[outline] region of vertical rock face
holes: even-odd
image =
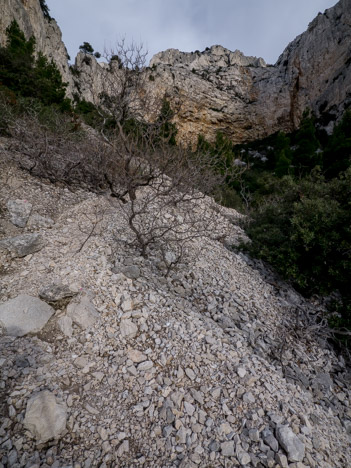
[[[275,67],[278,71],[278,81],[283,84],[287,83],[290,102],[290,119],[292,127],[297,125],[305,108],[310,107],[318,116],[323,112],[332,114],[338,118],[351,103],[351,2],[347,0],[340,0],[335,6],[318,15],[309,25],[308,30],[290,43],[278,60]],[[282,92],[282,85],[278,91]]]
[[[50,20],[44,17],[43,13],[40,6],[39,0],[0,0],[0,45],[6,44],[6,30],[13,20],[16,20],[23,31],[27,39],[34,35],[36,42],[36,51],[41,52],[47,57],[54,60],[60,71],[64,82],[68,82],[68,94],[71,94],[73,87],[73,82],[68,63],[68,54],[65,46],[62,40],[61,30],[54,19]]]
[[[262,58],[246,57],[239,51],[232,52],[220,46],[214,46],[204,52],[185,53],[172,49],[155,55],[151,61],[154,87],[181,101],[181,109],[177,119],[181,138],[194,143],[199,132],[213,139],[218,130],[224,131],[236,142],[261,138],[279,130],[290,131],[297,127],[306,108],[311,108],[318,116],[324,113],[326,125],[338,118],[351,103],[351,50],[349,46],[351,42],[351,2],[347,0],[340,0],[335,6],[318,15],[310,24],[307,31],[290,43],[274,66],[267,66]]]

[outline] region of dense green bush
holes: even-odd
[[[66,86],[56,65],[53,61],[49,61],[45,56],[39,53],[37,58],[35,58],[35,40],[33,37],[27,40],[15,20],[7,29],[7,41],[6,46],[0,48],[0,84],[12,91],[19,96],[37,98],[46,105],[57,104],[64,110],[70,109],[70,102],[65,96]]]
[[[294,137],[295,149],[293,153],[293,162],[295,174],[300,177],[309,174],[312,169],[317,166],[321,167],[322,161],[322,157],[319,143],[316,132],[315,120],[309,111],[306,111],[303,116],[300,127]]]
[[[79,48],[81,51],[87,54],[92,54],[94,53],[94,49],[89,42],[84,42]]]
[[[315,294],[323,295],[338,291],[341,295],[341,303],[338,308],[342,316],[332,324],[351,328],[351,295],[350,291],[351,271],[351,168],[329,182],[318,170],[303,179],[297,180],[290,176],[277,180],[271,188],[272,192],[261,207],[252,212],[250,218],[245,227],[252,243],[243,247],[255,257],[263,259],[271,265],[285,278],[291,281],[298,290],[308,296]]]
[[[351,277],[351,171],[349,170],[336,179],[328,183],[321,174],[317,172],[304,179],[296,181],[292,177],[288,176],[276,182],[273,193],[261,208],[252,213],[251,219],[247,226],[247,232],[252,240],[250,250],[255,256],[265,259],[286,277],[292,280],[299,290],[307,294],[320,293],[329,293],[337,288],[347,291],[347,285]]]
[[[248,216],[244,226],[252,243],[241,247],[256,257],[264,260],[305,295],[326,295],[339,291],[339,302],[332,305],[331,309],[340,315],[331,315],[331,324],[336,327],[345,327],[351,330],[351,134],[351,113],[347,111],[330,136],[321,128],[315,118],[307,111],[304,115],[299,129],[289,135],[279,132],[262,140],[235,146],[222,134],[218,134],[214,142],[210,143],[200,134],[198,141],[198,151],[209,152],[215,160],[233,163],[237,158],[246,163],[246,169],[237,179],[230,182],[222,191],[225,204],[240,210],[244,208]]]
[[[345,114],[340,123],[335,126],[332,136],[330,137],[323,154],[323,167],[327,178],[330,179],[337,176],[341,171],[345,171],[351,164],[351,112],[349,109]]]

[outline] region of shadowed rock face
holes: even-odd
[[[173,49],[158,53],[151,60],[149,69],[145,70],[147,93],[160,96],[166,94],[179,110],[174,120],[179,130],[178,137],[179,141],[195,144],[200,133],[213,140],[218,130],[224,132],[236,143],[264,137],[279,130],[290,131],[298,126],[304,110],[308,107],[319,116],[324,112],[324,124],[332,126],[334,121],[341,116],[347,106],[351,103],[351,1],[340,0],[335,6],[318,15],[310,24],[307,31],[291,42],[274,65],[267,65],[262,58],[247,57],[237,50],[233,52],[217,45],[200,52],[186,53]],[[2,0],[4,14],[0,19],[0,42],[4,42],[6,28],[14,17],[28,36],[33,34],[36,38],[39,50],[55,60],[63,74],[64,80],[69,83],[68,92],[70,96],[75,92],[88,101],[98,102],[98,97],[103,90],[109,68],[107,64],[99,64],[93,56],[86,60],[84,54],[79,53],[76,59],[76,74],[71,76],[67,63],[67,52],[61,40],[61,33],[55,21],[50,22],[43,17],[38,0]]]

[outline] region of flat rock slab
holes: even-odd
[[[135,279],[139,278],[140,274],[140,270],[138,266],[134,265],[129,265],[124,267],[123,267],[121,271],[127,278],[131,279]]]
[[[55,302],[75,296],[78,293],[71,291],[69,287],[60,283],[56,284],[50,284],[42,288],[39,292],[39,297],[47,302]]]
[[[13,299],[6,302],[0,305],[0,324],[4,329],[5,335],[20,337],[30,333],[37,333],[43,328],[54,313],[54,309],[46,303],[37,298],[28,295],[22,294]]]
[[[12,253],[17,257],[24,257],[30,254],[37,252],[43,248],[43,242],[41,236],[36,233],[31,234],[24,234],[22,235],[4,239],[0,241],[0,250],[6,250]]]
[[[136,324],[131,320],[127,319],[123,319],[120,324],[120,331],[123,338],[131,338],[135,337],[138,331],[138,328]]]
[[[66,427],[67,417],[67,409],[65,404],[57,402],[54,394],[46,390],[34,396],[29,399],[26,410],[24,421],[24,425],[36,439],[37,443],[44,443],[52,439],[59,439]]]
[[[97,321],[100,316],[96,309],[89,299],[88,297],[83,297],[79,303],[70,303],[67,308],[67,316],[71,318],[73,322],[83,329],[86,329],[92,326]]]
[[[26,225],[32,209],[32,204],[25,200],[15,199],[17,200],[9,200],[7,203],[7,208],[10,214],[10,219],[12,223],[16,226],[24,228]]]
[[[59,318],[57,322],[57,324],[60,330],[65,336],[70,337],[71,337],[73,333],[72,322],[73,324],[71,317],[64,316],[60,318]]]
[[[305,453],[305,446],[289,427],[290,426],[281,426],[277,428],[276,435],[278,440],[280,444],[287,453],[289,461],[294,462],[300,462],[303,460]]]

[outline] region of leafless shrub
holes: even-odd
[[[34,175],[47,178],[51,181],[82,186],[100,193],[103,192],[117,199],[130,233],[129,242],[136,246],[144,257],[153,249],[157,249],[168,271],[180,262],[190,243],[201,236],[219,238],[224,235],[217,223],[217,215],[212,198],[228,177],[235,177],[239,169],[235,166],[228,168],[223,161],[218,171],[218,162],[206,154],[193,153],[181,146],[170,146],[173,127],[169,127],[170,114],[166,113],[155,117],[162,107],[162,101],[157,102],[145,94],[143,68],[146,54],[138,46],[127,47],[123,41],[115,51],[109,51],[110,65],[99,110],[105,121],[109,119],[113,124],[102,128],[100,133],[89,135],[82,130],[80,122],[74,118],[52,111],[44,122],[40,110],[34,106],[20,116],[9,120],[8,125],[11,134],[14,138],[13,149],[17,154],[20,164]],[[97,218],[91,222],[92,228],[86,232],[88,238],[93,235],[99,222]],[[121,233],[117,232],[116,237],[121,238]],[[151,112],[155,116],[150,120]]]
[[[81,252],[88,241],[94,236],[98,236],[102,234],[102,232],[106,227],[104,222],[104,218],[107,210],[100,207],[97,202],[93,207],[93,214],[83,213],[85,219],[85,223],[78,223],[78,227],[80,231],[86,236],[84,240],[81,244],[79,248],[74,255],[75,255]]]
[[[275,344],[271,350],[271,354],[272,358],[280,363],[284,373],[288,372],[290,378],[295,378],[289,374],[288,366],[290,359],[286,356],[294,355],[299,343],[304,344],[306,350],[311,351],[315,344],[328,349],[332,349],[331,340],[333,337],[333,330],[329,327],[328,320],[328,315],[325,309],[314,306],[307,306],[307,304],[303,307],[297,305],[289,309],[287,317],[291,317],[293,319],[284,319],[280,325],[278,325],[275,340]]]

